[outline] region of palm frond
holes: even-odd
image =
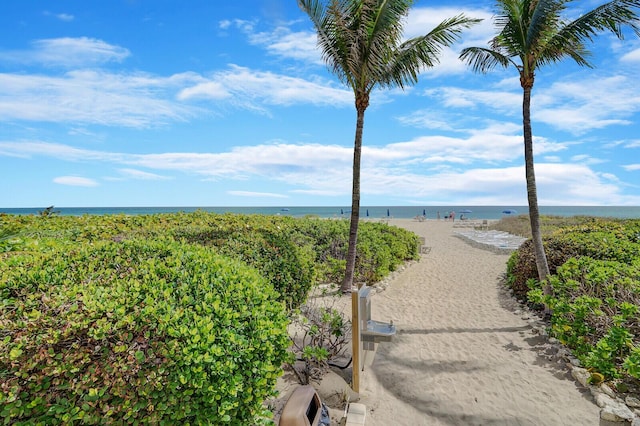
[[[511,57],[520,55],[520,53],[526,50],[527,40],[527,28],[529,24],[529,19],[527,14],[530,7],[530,0],[498,0],[498,6],[499,12],[494,19],[495,24],[499,31],[498,35],[491,42],[491,49]]]
[[[527,13],[528,5],[528,1],[516,0],[497,1],[501,7],[499,8],[500,13],[494,17],[494,21],[497,27],[504,36],[506,38],[516,42],[520,45],[524,45],[526,38],[526,28],[528,25]]]
[[[537,65],[542,66],[557,63],[568,57],[574,60],[578,65],[593,68],[593,65],[588,61],[588,57],[591,56],[591,52],[585,47],[584,43],[579,42],[569,43],[565,42],[558,46],[554,45],[557,41],[554,37],[554,40],[548,42],[544,50],[541,50],[536,59]]]
[[[526,28],[525,52],[530,52],[534,49],[545,45],[547,41],[554,36],[561,24],[561,13],[566,7],[567,0],[540,0],[532,4],[533,9],[529,13],[529,18]]]
[[[416,82],[421,69],[435,66],[439,61],[439,56],[443,49],[451,45],[458,40],[462,31],[478,23],[481,19],[469,18],[462,14],[443,21],[425,35],[410,39],[399,45],[388,62],[388,66],[384,70],[384,75],[380,75],[383,85],[396,85],[402,88],[407,84]]]
[[[551,37],[543,42],[538,42],[538,63],[543,65],[554,62],[558,62],[566,57],[573,59],[577,64],[582,66],[593,67],[588,58],[591,54],[584,44],[588,41],[592,41],[597,34],[603,31],[610,31],[619,38],[623,38],[622,26],[628,25],[638,33],[638,16],[633,8],[640,7],[640,0],[614,0],[592,10],[569,23],[559,23]]]
[[[474,72],[486,73],[493,69],[497,66],[500,65],[506,68],[511,64],[517,65],[507,56],[495,50],[478,47],[469,47],[462,50],[459,56],[460,59],[470,65]]]
[[[592,41],[594,36],[603,31],[610,31],[620,39],[625,38],[622,30],[622,26],[628,26],[635,31],[636,34],[640,35],[640,23],[638,15],[634,9],[640,8],[640,0],[613,0],[592,10],[566,25],[562,29],[558,34],[561,39],[566,40],[578,39],[584,41],[588,40]]]
[[[414,0],[362,0],[368,10],[362,10],[367,19],[365,39],[363,39],[364,51],[365,56],[361,63],[362,67],[359,73],[363,76],[362,87],[365,91],[373,81],[375,85],[382,80],[391,54],[396,46],[400,45],[404,21]]]
[[[402,88],[407,84],[416,82],[421,69],[435,65],[442,50],[457,41],[461,31],[480,21],[461,15],[445,20],[425,36],[417,37],[402,43],[403,29],[410,8],[415,0],[298,0],[300,8],[308,14],[317,31],[318,45],[322,52],[322,57],[334,74],[353,89],[356,96],[367,94],[377,85],[389,87],[398,86]]]
[[[348,63],[350,44],[350,38],[347,33],[346,29],[350,26],[349,17],[346,9],[350,1],[346,0],[330,0],[329,3],[318,0],[298,0],[298,5],[309,17],[316,30],[317,36],[317,44],[320,49],[323,62],[325,62],[330,70],[343,82],[349,86],[353,85],[352,77],[348,71],[350,68]]]

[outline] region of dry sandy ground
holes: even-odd
[[[369,352],[370,363],[363,373],[360,388],[360,402],[368,407],[367,426],[474,425],[599,425],[599,410],[589,393],[572,379],[564,365],[555,363],[543,356],[544,338],[532,332],[531,326],[521,313],[514,312],[518,305],[498,285],[509,256],[473,247],[453,234],[453,226],[450,222],[436,221],[391,220],[391,224],[409,229],[424,237],[431,252],[422,255],[421,260],[395,276],[387,288],[372,297],[372,318],[381,321],[393,320],[399,332],[392,342],[379,344],[375,353]]]

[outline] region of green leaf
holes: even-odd
[[[11,360],[15,360],[19,358],[22,354],[23,352],[20,348],[16,347],[15,347],[11,349],[9,353],[9,356]]]
[[[144,352],[139,350],[138,349],[135,353],[135,357],[137,361],[141,363],[145,361],[146,358]]]

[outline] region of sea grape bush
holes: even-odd
[[[539,289],[533,290],[530,295],[535,300],[548,302],[553,311],[551,331],[554,336],[571,348],[584,365],[591,368],[609,379],[615,379],[627,374],[640,379],[633,367],[634,359],[627,359],[640,344],[640,325],[638,313],[640,302],[640,259],[630,264],[613,261],[594,260],[588,257],[571,259],[558,269],[557,274],[548,279],[554,290],[553,296],[545,298]]]
[[[288,308],[293,309],[302,304],[315,280],[315,254],[309,241],[296,240],[295,221],[291,218],[281,218],[255,215],[246,220],[246,216],[231,215],[214,216],[204,225],[178,227],[172,234],[178,239],[205,245],[209,247],[215,247],[219,253],[239,259],[256,268],[271,282]]]
[[[557,268],[573,257],[588,257],[601,260],[613,260],[628,263],[640,256],[640,220],[617,221],[609,219],[590,218],[588,222],[578,225],[559,228],[543,239],[551,274],[555,273]],[[537,279],[537,272],[533,248],[531,240],[527,240],[509,259],[507,273],[510,286],[518,298],[525,301],[530,288],[527,282],[531,279]]]
[[[535,265],[528,244],[515,252],[509,260],[507,282],[520,296],[525,292],[524,281],[529,302],[540,305],[548,304],[552,312],[550,333],[568,346],[584,365],[607,380],[640,380],[640,220],[617,221],[613,220],[595,220],[590,223],[560,229],[545,239],[545,248],[550,248],[550,268],[554,273],[547,278],[553,289],[553,294],[549,296],[544,295],[540,284],[525,265],[527,260]]]
[[[381,223],[371,222],[364,222],[359,225],[354,281],[359,282],[375,283],[393,271],[403,262],[418,259],[419,239],[417,235],[401,228],[393,227]],[[344,220],[335,220],[331,221],[315,219],[309,219],[299,222],[299,231],[305,235],[311,240],[315,250],[320,274],[319,279],[325,282],[339,282],[344,272],[348,242],[349,222]]]
[[[2,329],[0,333],[0,416],[5,424],[91,424],[104,423],[131,424],[252,424],[261,413],[263,400],[270,395],[283,362],[288,358],[287,312],[268,282],[255,271],[236,261],[221,257],[205,247],[172,242],[128,241],[81,245],[71,251],[18,253],[0,263],[0,286]]]
[[[340,282],[344,273],[349,228],[348,221],[259,215],[219,214],[198,211],[190,213],[181,213],[146,215],[66,216],[3,216],[8,225],[27,230],[41,248],[52,247],[56,250],[63,244],[74,245],[106,240],[117,241],[136,239],[173,239],[208,246],[227,256],[241,260],[261,271],[269,280],[287,306],[293,309],[303,304],[309,289],[317,282]],[[403,229],[372,222],[363,222],[359,229],[358,252],[354,280],[358,282],[376,282],[404,262],[418,257],[418,239],[416,235]]]

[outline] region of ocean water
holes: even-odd
[[[54,211],[61,215],[101,215],[114,214],[141,215],[162,213],[191,212],[199,210],[218,213],[229,213],[275,215],[283,215],[295,217],[314,216],[325,218],[332,218],[349,217],[350,207],[346,206],[280,206],[276,207],[59,207],[55,207]],[[363,206],[360,210],[360,217],[381,218],[391,217],[396,218],[412,218],[423,214],[429,219],[436,219],[439,212],[441,218],[451,211],[455,211],[457,220],[462,212],[467,219],[499,219],[509,214],[503,212],[511,211],[510,215],[528,214],[528,208],[524,206]],[[628,218],[640,218],[640,206],[540,206],[540,212],[544,215],[567,216],[583,215],[601,217]],[[37,214],[45,208],[0,208],[0,213],[24,215]]]

